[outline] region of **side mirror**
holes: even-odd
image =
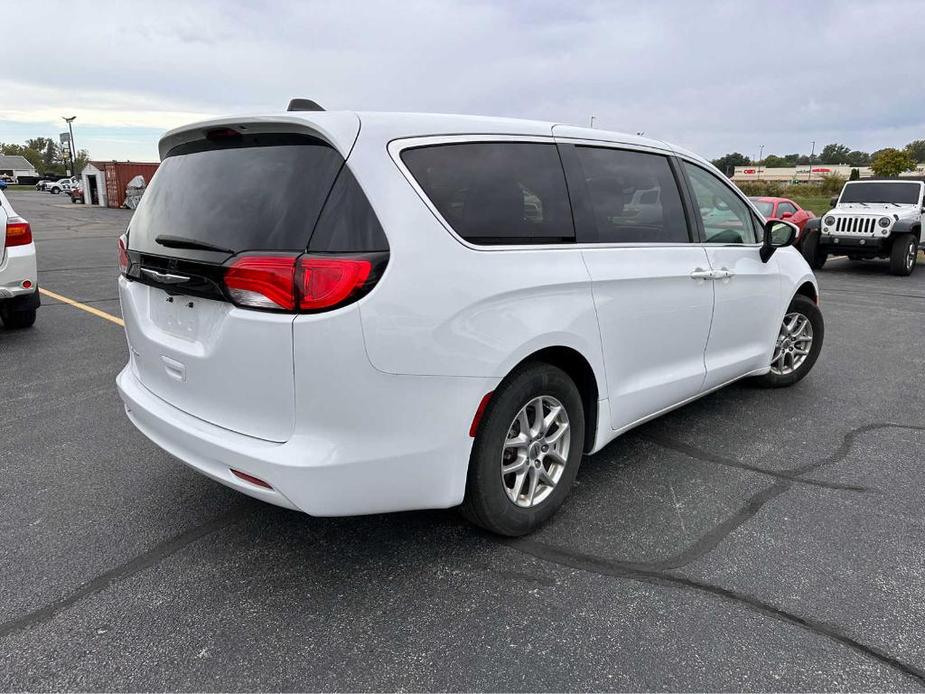
[[[790,212],[786,212],[782,214],[781,218],[784,219],[788,219],[792,217],[793,215],[794,214]]]
[[[768,220],[764,226],[764,235],[763,242],[760,252],[760,257],[763,263],[767,263],[777,249],[791,245],[796,237],[798,232],[798,227],[794,224],[790,222],[781,220]]]
[[[834,196],[830,198],[830,206],[834,208],[837,204],[839,196]]]

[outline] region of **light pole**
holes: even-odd
[[[763,144],[759,146],[761,147],[760,148],[758,160],[758,178],[760,181],[761,177],[761,173],[762,167],[761,165],[763,154],[764,145]]]
[[[72,176],[77,176],[76,165],[76,148],[73,135],[72,122],[76,119],[75,115],[70,117],[62,117],[67,123],[69,131],[69,147],[71,163]]]
[[[813,160],[814,155],[815,141],[812,141],[812,148],[809,160],[809,171],[807,181],[808,184],[811,180]]]
[[[589,127],[592,128],[594,128],[594,124],[595,116],[592,114],[590,117],[590,123]]]

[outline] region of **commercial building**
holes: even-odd
[[[869,178],[875,176],[869,167],[855,167],[848,165],[824,165],[816,164],[811,167],[807,165],[792,167],[768,168],[752,165],[735,167],[732,181],[739,182],[761,180],[787,183],[796,182],[805,182],[819,179],[826,175],[837,175],[846,179],[850,177],[852,169],[857,169],[861,178]],[[915,170],[904,173],[900,177],[920,178],[925,175],[925,163],[920,163]]]
[[[39,175],[30,162],[21,155],[0,155],[0,175],[4,175],[12,177],[16,183],[33,184],[37,182]]]

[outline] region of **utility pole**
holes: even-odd
[[[809,171],[807,181],[808,184],[811,179],[812,174],[813,160],[814,155],[815,141],[812,141],[812,148],[809,160]]]
[[[758,160],[758,180],[762,179],[761,178],[761,174],[762,168],[761,164],[763,155],[763,150],[765,145],[760,145],[760,150]]]
[[[61,117],[67,122],[69,133],[69,145],[72,176],[77,176],[78,172],[76,170],[76,148],[73,135],[72,122],[76,119],[75,115],[70,117]]]

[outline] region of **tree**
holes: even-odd
[[[800,155],[797,153],[791,153],[793,154],[788,154],[783,157],[788,167],[796,167],[799,163]]]
[[[893,148],[887,148],[877,152],[872,158],[870,166],[875,175],[885,177],[895,177],[904,172],[915,168],[916,163],[912,156],[906,151]]]
[[[825,146],[820,154],[820,162],[824,164],[838,165],[843,164],[848,164],[851,151],[847,146],[833,143]]]
[[[917,163],[925,162],[925,140],[916,140],[907,144],[904,149]]]
[[[713,165],[728,176],[731,177],[736,166],[745,166],[751,163],[750,159],[744,155],[738,152],[732,152],[712,161]]]
[[[53,139],[40,137],[26,140],[25,145],[7,144],[0,143],[0,154],[22,156],[41,174],[53,174],[63,176],[70,165],[69,155],[67,149],[60,147]],[[74,171],[78,175],[89,159],[89,153],[85,150],[80,150],[77,154]]]
[[[763,167],[768,168],[782,168],[791,166],[785,158],[773,154],[767,156],[762,163]]]
[[[854,167],[868,166],[870,161],[870,154],[866,152],[857,150],[849,152],[848,156],[848,164]]]

